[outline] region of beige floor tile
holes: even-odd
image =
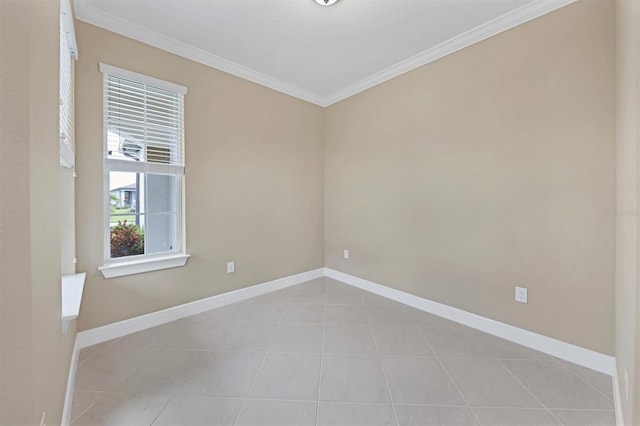
[[[317,426],[323,426],[346,425],[353,426],[396,426],[396,421],[392,405],[388,404],[357,404],[320,402],[318,409],[318,419]]]
[[[611,376],[606,375],[569,362],[557,359],[558,362],[563,366],[567,368],[587,383],[594,387],[610,400],[613,400],[613,385]]]
[[[513,374],[525,386],[548,408],[553,409],[573,408],[578,409],[612,409],[612,402],[555,361],[506,360],[501,361]]]
[[[325,354],[323,358],[319,397],[320,401],[333,402],[356,402],[389,403],[390,401],[384,375],[377,356],[331,355]]]
[[[109,393],[104,396],[76,420],[72,426],[111,426],[134,425],[150,425],[156,417],[171,399],[170,395],[152,395]]]
[[[375,326],[373,330],[378,350],[380,355],[411,356],[434,356],[433,352],[428,345],[418,328],[409,326],[385,327]]]
[[[166,407],[153,423],[153,426],[174,426],[178,425],[201,426],[232,426],[239,413],[243,400],[239,399],[211,398],[201,397],[175,397]]]
[[[73,399],[71,412],[70,416],[70,420],[73,422],[75,420],[88,409],[96,402],[106,394],[103,392],[79,391],[74,391],[72,397]]]
[[[441,328],[421,327],[422,334],[426,339],[430,346],[437,356],[445,358],[493,358],[492,354],[488,348],[481,343],[476,337],[479,332],[471,329],[461,327]]]
[[[363,305],[364,303],[362,295],[362,291],[357,289],[342,289],[338,290],[330,289],[327,293],[326,303],[332,305]]]
[[[325,318],[325,305],[315,304],[289,304],[286,308],[282,320],[283,323],[295,323],[318,324],[324,324]]]
[[[323,330],[323,326],[318,324],[280,324],[272,339],[268,350],[271,352],[290,352],[313,353],[322,353]]]
[[[441,426],[445,425],[458,426],[476,426],[478,424],[469,408],[462,406],[430,406],[408,405],[396,405],[395,408],[400,426]]]
[[[311,426],[315,425],[317,406],[317,402],[297,401],[254,400],[247,400],[235,424],[237,426]]]
[[[472,410],[480,422],[484,426],[558,426],[561,424],[545,409],[525,409],[503,408],[472,408]]]
[[[394,305],[379,305],[375,306],[369,305],[366,308],[371,325],[376,326],[413,326],[414,322],[411,316],[410,308],[399,304]]]
[[[247,393],[263,358],[263,354],[258,352],[237,352],[217,351],[215,352],[202,352],[197,360],[197,368],[193,368],[198,372],[183,384],[179,391],[179,395],[219,397],[233,397],[244,398]]]
[[[464,405],[464,402],[454,384],[444,370],[437,359],[431,358],[387,357],[383,357],[382,362],[392,399],[394,403],[407,404],[452,405]]]
[[[272,324],[279,324],[286,306],[285,304],[272,304],[256,303],[250,304],[250,303],[245,306],[244,311],[239,314],[236,320],[240,323],[249,323]]]
[[[248,397],[252,398],[298,400],[318,400],[318,384],[320,373],[321,355],[290,353],[292,354],[267,353],[250,390]]]
[[[364,306],[348,305],[327,305],[326,310],[326,325],[368,325],[369,323],[367,314]]]
[[[458,358],[454,359],[442,359],[442,363],[466,401],[470,406],[493,407],[542,408],[540,404],[525,387],[524,387],[496,360],[468,358]]]
[[[552,410],[552,414],[566,426],[615,426],[616,424],[615,412],[612,410]]]
[[[226,424],[249,425],[363,425],[396,425],[419,425],[491,425],[583,425],[614,426],[611,377],[610,377],[464,326],[328,278],[321,278],[150,329],[81,350],[71,415],[75,425],[147,425],[154,421],[156,425]]]
[[[342,354],[363,354],[376,355],[376,345],[370,326],[346,325],[326,325],[325,329],[324,344],[323,349],[325,353]]]

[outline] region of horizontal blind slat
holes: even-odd
[[[145,167],[160,168],[166,171],[166,167],[178,167],[178,169],[170,169],[172,173],[178,170],[183,170],[184,163],[183,140],[183,95],[149,85],[105,74],[105,123],[108,135],[107,145],[109,158],[105,162],[118,167],[139,170]]]

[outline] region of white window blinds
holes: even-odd
[[[59,123],[60,133],[60,165],[70,168],[74,167],[74,86],[73,82],[74,62],[73,53],[69,45],[64,29],[64,25],[61,19],[60,30],[60,79],[59,83],[60,97]]]
[[[175,174],[184,172],[184,146],[183,105],[186,88],[102,64],[100,69],[104,74],[104,119],[106,135],[106,161],[110,166],[122,171],[133,171],[149,173]]]

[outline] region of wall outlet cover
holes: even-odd
[[[235,263],[234,261],[230,261],[228,262],[227,263],[227,273],[231,273],[235,272]]]
[[[527,293],[527,288],[521,287],[515,287],[515,300],[518,302],[523,303],[527,303],[528,294]]]
[[[345,249],[343,252],[343,258],[345,259],[349,259],[349,250]]]

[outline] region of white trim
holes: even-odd
[[[323,106],[329,106],[410,71],[489,38],[577,1],[578,0],[536,0],[523,6],[447,40],[442,43],[415,55],[361,80],[326,97]]]
[[[61,426],[68,426],[72,420],[71,417],[73,394],[79,354],[80,347],[78,345],[77,335],[73,346],[71,359],[69,368],[67,384],[61,422]]]
[[[134,81],[143,84],[152,86],[185,95],[187,94],[188,88],[182,85],[152,77],[103,63],[99,63],[99,69],[102,73],[116,77]]]
[[[456,308],[426,299],[325,267],[324,275],[342,282],[379,295],[426,312],[431,313],[467,326],[571,362],[608,375],[613,375],[615,371],[615,358],[611,356],[597,352],[510,325]]]
[[[622,403],[620,388],[620,382],[619,384],[617,365],[614,365],[614,372],[612,376],[613,393],[615,414],[616,422],[616,426],[624,426]]]
[[[106,279],[129,275],[184,266],[191,254],[170,254],[172,255],[154,256],[148,255],[135,260],[119,261],[114,261],[98,268]]]
[[[240,289],[187,303],[107,325],[77,333],[76,339],[79,349],[140,331],[207,311],[216,308],[241,301],[318,278],[323,277],[323,267],[313,270]]]
[[[398,76],[469,46],[572,3],[578,0],[535,0],[502,16],[480,25],[468,31],[361,80],[329,95],[324,96],[290,84],[192,46],[99,10],[86,0],[75,0],[77,19],[128,37],[188,59],[195,61],[272,89],[323,107],[326,107]]]
[[[178,165],[154,163],[132,161],[119,159],[110,158],[106,157],[104,161],[105,168],[109,171],[127,172],[136,173],[162,174],[169,175],[184,175],[185,165]]]
[[[323,97],[311,92],[266,75],[259,72],[192,46],[117,17],[101,11],[93,7],[86,1],[79,0],[75,2],[77,19],[155,47],[244,79],[320,106],[323,101]]]
[[[70,0],[60,0],[60,16],[63,28],[62,29],[66,36],[68,45],[73,55],[76,60],[78,59],[78,50],[76,37],[75,32],[73,15]]]
[[[328,268],[324,267],[203,299],[77,333],[74,345],[67,385],[62,421],[62,426],[69,426],[75,377],[80,349],[217,308],[325,276],[419,309],[563,359],[612,376],[617,426],[623,426],[621,400],[615,358],[490,319],[442,304],[425,299]]]
[[[86,277],[86,273],[77,273],[79,274],[63,275],[61,279],[61,334],[65,334],[71,321],[77,318],[79,314],[84,286]]]

